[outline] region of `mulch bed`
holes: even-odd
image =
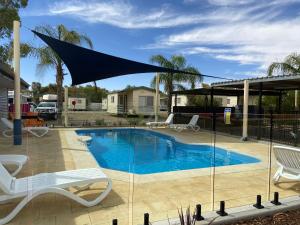
[[[272,216],[265,217],[261,218],[258,218],[246,221],[243,221],[232,224],[231,225],[275,225],[300,225],[300,208],[299,210],[295,210],[282,213],[277,213]]]

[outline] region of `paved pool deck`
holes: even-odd
[[[270,147],[268,143],[253,141],[243,142],[238,138],[217,134],[216,139],[216,146],[241,153],[253,156],[260,159],[261,163],[201,169],[142,175],[137,175],[105,169],[102,170],[113,180],[113,189],[110,193],[99,205],[89,208],[84,207],[64,197],[54,194],[48,194],[38,197],[32,201],[8,224],[29,225],[106,225],[111,224],[112,219],[117,218],[120,224],[142,224],[144,212],[149,212],[151,221],[163,220],[177,216],[177,208],[191,206],[201,203],[204,211],[212,210],[212,200],[217,210],[219,200],[226,200],[226,207],[233,207],[253,203],[257,194],[261,194],[263,199],[267,201],[268,189],[268,179],[269,175],[268,168],[269,163],[268,158]],[[86,146],[79,141],[74,129],[52,129],[47,136],[39,139],[24,133],[22,146],[12,146],[12,139],[0,137],[0,154],[26,154],[31,158],[17,177],[29,176],[39,173],[94,167],[98,167],[97,163],[89,152]],[[211,132],[201,131],[196,133],[189,131],[178,132],[168,129],[156,129],[156,131],[171,135],[184,143],[213,144],[214,136]],[[278,191],[281,197],[299,195],[300,189],[300,183],[287,181],[275,186],[271,183],[270,192]],[[95,184],[88,190],[78,193],[88,199],[94,197],[104,189],[105,184]],[[12,202],[0,205],[0,217],[2,217],[15,207],[17,202]],[[272,167],[271,176],[277,170],[273,156],[271,163]],[[215,195],[210,195],[214,185]],[[211,176],[214,171],[215,176]]]

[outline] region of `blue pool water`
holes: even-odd
[[[100,129],[96,130],[78,130],[77,135],[90,135],[92,139],[88,146],[89,149],[101,167],[116,170],[139,174],[147,174],[172,171],[211,167],[213,164],[213,147],[209,145],[202,145],[184,144],[179,142],[173,137],[156,132],[142,129]],[[256,158],[219,148],[215,148],[215,166],[225,166],[260,162]]]

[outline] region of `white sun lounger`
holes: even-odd
[[[91,207],[96,205],[104,199],[112,189],[112,182],[99,168],[83,169],[66,171],[51,173],[43,173],[23,178],[17,179],[9,174],[2,164],[0,164],[0,189],[5,193],[0,196],[0,204],[3,203],[8,202],[15,199],[22,198],[16,207],[5,217],[0,219],[0,225],[6,224],[14,218],[26,205],[29,202],[34,198],[40,195],[50,193],[60,194],[73,200],[87,207]],[[67,190],[67,188],[79,186],[86,186],[86,187],[99,182],[107,182],[107,186],[105,190],[93,200],[89,201],[82,198]]]
[[[42,137],[48,133],[49,129],[48,127],[23,127],[22,130],[28,132],[37,137]],[[2,132],[3,136],[7,137],[11,137],[12,135],[13,134],[8,134],[8,132],[12,132],[13,130],[13,123],[6,118],[1,118],[1,120],[5,125],[8,129]]]
[[[157,126],[155,127],[160,126],[168,126],[172,124],[173,122],[174,115],[172,112],[168,117],[165,122],[150,122],[146,123],[147,126],[151,128]]]
[[[173,124],[171,127],[171,128],[175,128],[176,131],[180,132],[185,129],[190,129],[194,131],[195,131],[195,132],[200,130],[200,128],[197,124],[199,117],[199,115],[193,115],[193,116],[188,124]]]
[[[14,176],[19,173],[25,163],[27,162],[28,158],[28,157],[24,155],[19,155],[11,154],[9,155],[0,155],[0,163],[5,166],[8,165],[16,165],[17,167],[17,168],[13,173],[12,171],[11,175]]]
[[[279,179],[282,177],[292,180],[300,181],[300,149],[296,148],[283,146],[282,146],[277,145],[273,146],[273,151],[279,167],[275,174],[273,178],[273,181],[275,184],[278,183]]]

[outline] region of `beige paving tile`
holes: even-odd
[[[212,197],[211,192],[212,188],[211,169],[207,168],[147,175],[131,175],[127,173],[104,169],[103,170],[113,181],[113,190],[104,201],[97,206],[89,208],[84,207],[64,197],[52,194],[41,196],[35,199],[13,220],[8,224],[29,225],[35,224],[44,225],[67,225],[71,224],[86,225],[103,225],[111,224],[112,219],[117,218],[120,224],[141,224],[143,220],[143,213],[149,212],[151,221],[161,220],[178,216],[177,208],[190,206],[194,207],[198,202],[202,204],[203,211],[211,211],[212,203]],[[267,193],[268,177],[268,156],[269,146],[255,141],[243,142],[236,138],[221,135],[217,135],[217,142],[216,146],[257,157],[262,161],[258,164],[217,167],[214,182],[214,205],[216,210],[220,200],[226,200],[226,207],[233,207],[253,203],[257,194],[261,194],[264,200],[268,199]],[[26,154],[31,158],[17,177],[22,177],[43,172],[51,172],[79,168],[85,168],[98,166],[85,145],[80,144],[73,129],[53,129],[45,138],[36,138],[28,135],[23,137],[23,146],[14,146],[11,139],[0,137],[0,154]],[[165,129],[158,129],[158,131],[172,135],[182,142],[211,145],[212,134],[205,132],[194,133],[184,131],[180,133]],[[271,194],[275,191],[280,192],[280,198],[300,194],[300,184],[296,182],[283,182],[276,186],[271,184]],[[104,184],[95,184],[90,189],[79,194],[89,200],[104,189]],[[0,218],[8,213],[17,203],[0,205]],[[273,158],[272,176],[276,169]]]

